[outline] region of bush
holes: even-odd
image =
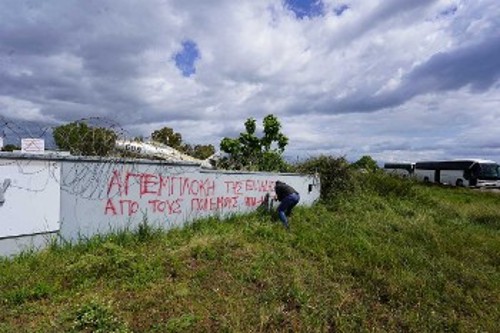
[[[413,198],[417,196],[418,192],[414,181],[410,179],[404,179],[400,177],[392,175],[389,175],[381,171],[376,172],[360,174],[358,178],[358,182],[362,188],[375,193],[381,196],[393,196],[405,198]]]
[[[297,171],[302,173],[313,174],[319,174],[321,183],[321,199],[327,201],[337,196],[342,193],[351,192],[354,188],[354,172],[347,160],[343,157],[336,158],[331,156],[320,155],[322,156],[311,158],[297,165]]]

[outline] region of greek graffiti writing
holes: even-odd
[[[238,208],[238,196],[229,197],[219,196],[221,197],[199,198],[193,198],[191,201],[191,209],[194,211],[208,211],[219,210],[223,208]]]
[[[140,172],[133,172],[114,169],[107,182],[107,192],[108,198],[105,203],[104,214],[114,216],[133,216],[137,214],[146,212],[154,214],[175,215],[192,212],[205,212],[221,210],[228,211],[234,211],[244,207],[257,208],[263,201],[264,195],[273,191],[275,182],[271,180],[259,179],[226,180],[208,176],[202,178],[158,173]]]
[[[257,192],[270,192],[274,190],[275,181],[265,180],[245,180],[243,181],[225,181],[226,187],[227,192],[240,195],[244,193],[242,191],[248,192],[252,191]]]
[[[245,206],[250,207],[256,207],[261,205],[265,200],[265,196],[261,196],[263,197],[246,197],[244,198]]]
[[[130,194],[131,185],[138,184],[139,190],[139,195],[142,197],[147,195],[154,196],[171,196],[175,195],[180,196],[189,195],[204,196],[206,197],[214,195],[215,189],[215,182],[211,179],[204,179],[202,180],[176,176],[165,176],[161,174],[139,173],[132,173],[128,172],[122,173],[115,169],[111,178],[108,184],[107,192],[108,194],[117,192],[120,196],[126,196]]]
[[[153,213],[161,213],[176,214],[180,214],[181,212],[181,205],[182,199],[178,198],[180,199],[172,200],[149,200],[148,202],[151,208]]]
[[[4,179],[3,183],[0,187],[0,208],[4,204],[6,199],[5,198],[5,194],[8,188],[11,184],[11,180],[7,178],[8,179]]]
[[[115,203],[112,199],[108,199],[106,204],[105,211],[105,215],[126,215],[131,216],[138,212],[139,208],[139,203],[133,200],[122,200],[124,199],[119,200]]]

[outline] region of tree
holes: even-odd
[[[259,138],[255,135],[256,129],[256,120],[253,118],[248,118],[245,123],[246,132],[240,133],[239,138],[230,138],[226,137],[222,139],[220,145],[221,150],[229,155],[221,160],[221,166],[231,169],[243,169],[257,171],[287,171],[290,166],[284,161],[282,155],[288,143],[288,139],[281,131],[281,124],[276,116],[269,114],[263,120],[263,136]]]
[[[53,133],[54,141],[59,149],[68,150],[71,154],[89,156],[107,156],[114,148],[117,135],[115,132],[109,129],[100,127],[92,127],[82,122],[74,122],[68,124],[59,126],[54,128]]]
[[[163,127],[163,128],[159,130],[155,130],[151,135],[151,137],[153,140],[161,143],[178,150],[182,147],[182,136],[181,134],[176,132],[171,128],[167,127]]]
[[[357,161],[351,164],[352,167],[356,169],[362,169],[368,171],[373,172],[379,169],[377,162],[370,156],[367,155],[363,156]]]
[[[13,144],[6,144],[6,145],[2,147],[1,151],[6,151],[11,152],[15,150],[21,150],[21,147],[19,147]]]
[[[214,146],[210,144],[206,145],[195,145],[185,144],[180,148],[182,148],[181,152],[182,151],[189,155],[199,159],[202,160],[206,159],[211,156],[215,153],[215,148]]]
[[[321,155],[319,156],[310,158],[296,166],[298,172],[309,174],[316,174],[320,176],[321,188],[320,188],[322,200],[330,200],[339,196],[339,194],[346,193],[353,190],[354,182],[354,172],[347,160],[343,157],[336,157],[325,155]]]
[[[155,141],[159,142],[175,149],[181,152],[202,160],[207,158],[215,153],[215,149],[213,145],[192,145],[183,143],[182,136],[181,134],[176,132],[171,128],[167,127],[163,127],[162,129],[156,130],[151,134],[151,138]]]

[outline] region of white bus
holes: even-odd
[[[445,184],[455,186],[482,187],[500,187],[500,167],[496,162],[488,160],[472,159],[466,160],[429,161],[415,162],[414,174],[417,179],[427,182]]]
[[[414,174],[415,164],[416,163],[385,163],[384,165],[384,169],[387,173],[400,176],[404,178],[412,176]]]

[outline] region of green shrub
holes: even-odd
[[[311,158],[297,165],[297,171],[302,173],[313,174],[319,174],[321,183],[321,199],[327,201],[343,193],[349,192],[354,189],[354,172],[347,160],[343,157],[336,158],[331,156],[320,155],[322,156]]]
[[[361,187],[371,192],[374,192],[379,195],[384,197],[391,196],[402,198],[414,198],[418,195],[418,191],[415,182],[409,179],[404,179],[400,177],[389,175],[381,171],[377,172],[367,173],[357,175],[357,180]]]

